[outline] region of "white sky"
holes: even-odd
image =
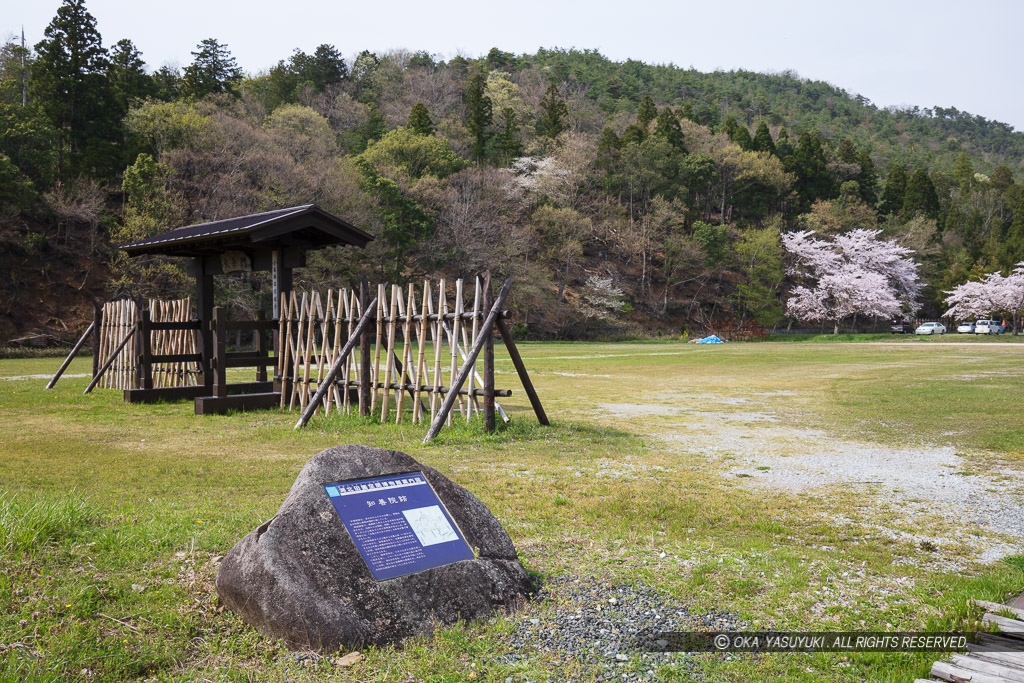
[[[174,0],[85,0],[108,47],[125,36],[132,39],[152,69],[167,63],[186,66],[198,41],[212,37],[227,45],[240,64],[250,74],[268,68],[297,48],[310,52],[321,43],[332,44],[350,58],[365,48],[379,53],[395,48],[426,50],[446,58],[459,54],[482,56],[492,47],[519,54],[543,47],[592,48],[615,60],[633,58],[650,63],[671,63],[700,70],[796,71],[805,78],[823,80],[872,100],[877,105],[951,106],[1007,123],[1024,132],[1024,88],[1020,88],[1024,55],[1019,32],[1024,23],[1024,0],[863,0],[843,3],[835,0],[699,0],[635,0],[572,2],[553,0],[476,0],[361,2],[334,0]],[[61,0],[0,0],[0,35],[18,33],[23,25],[28,43],[37,43]]]

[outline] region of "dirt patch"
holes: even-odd
[[[888,537],[919,543],[927,541],[946,546],[970,547],[976,561],[990,563],[1004,556],[1024,552],[1024,492],[1019,484],[1019,472],[987,462],[990,454],[962,452],[950,445],[925,443],[899,447],[837,437],[823,430],[801,427],[771,411],[771,399],[794,396],[793,391],[782,394],[758,394],[756,399],[732,396],[670,397],[671,403],[644,404],[604,403],[596,405],[597,417],[645,417],[645,431],[664,442],[668,449],[700,454],[720,464],[723,476],[733,478],[745,487],[847,499],[852,495],[870,504],[868,516],[857,521]],[[831,522],[841,525],[855,523],[837,510]],[[723,407],[708,411],[710,405]],[[744,409],[729,410],[734,405]]]

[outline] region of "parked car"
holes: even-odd
[[[909,321],[898,319],[893,321],[890,327],[890,332],[893,334],[910,334],[914,333],[914,325]]]
[[[962,333],[973,334],[975,331],[975,322],[966,321],[968,322],[963,322],[958,325],[957,330],[958,333]]]
[[[915,334],[922,335],[944,334],[946,332],[946,328],[941,323],[935,322],[926,322],[921,325],[915,330]]]
[[[990,334],[995,335],[1004,333],[1004,328],[1000,322],[996,320],[980,320],[975,323],[975,334]]]

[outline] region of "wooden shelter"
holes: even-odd
[[[197,319],[184,322],[151,322],[147,311],[142,311],[137,324],[141,343],[138,388],[125,390],[125,399],[134,402],[196,398],[196,413],[267,407],[278,404],[281,388],[266,380],[266,367],[276,363],[266,352],[262,334],[275,332],[282,294],[292,291],[292,269],[306,265],[306,251],[337,245],[351,245],[362,249],[372,240],[372,236],[313,204],[293,207],[177,228],[122,247],[130,256],[157,255],[189,258],[188,274],[196,278]],[[271,271],[273,311],[271,320],[235,322],[214,315],[214,275],[253,272]],[[198,333],[198,352],[186,359],[152,355],[150,348],[150,331],[193,329]],[[153,388],[150,368],[155,362],[199,362],[202,381],[197,386]],[[226,332],[241,329],[256,331],[262,340],[257,354],[226,354]],[[226,367],[260,367],[257,382],[228,386],[225,379]],[[275,357],[279,341],[274,336]]]

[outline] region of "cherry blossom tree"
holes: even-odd
[[[945,292],[947,296],[944,302],[950,307],[946,315],[960,319],[985,318],[995,314],[1009,314],[1015,326],[1024,312],[1024,262],[1020,262],[1010,275],[1005,277],[999,272],[988,273],[979,281],[970,281]]]
[[[878,239],[881,230],[856,229],[828,240],[816,238],[813,231],[801,231],[782,234],[782,243],[792,258],[789,273],[805,281],[792,289],[787,304],[787,312],[798,319],[833,321],[834,334],[838,333],[839,322],[850,316],[891,317],[916,311],[921,287],[917,271],[918,265],[911,257],[913,251],[892,241]]]

